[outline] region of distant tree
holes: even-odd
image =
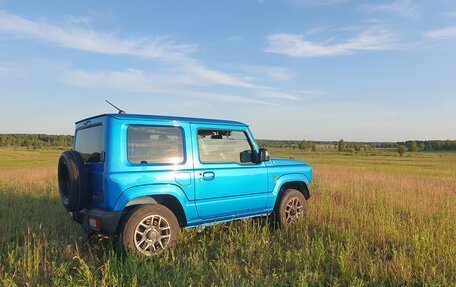
[[[338,151],[340,152],[344,152],[346,149],[346,145],[343,139],[341,139],[340,141],[339,139],[338,146]]]
[[[418,150],[416,141],[412,141],[410,142],[409,151],[412,152],[416,152]]]
[[[316,146],[314,143],[311,148],[311,149],[314,153],[316,150]]]
[[[355,151],[358,152],[361,150],[361,145],[359,144],[355,144],[354,147]]]
[[[398,150],[399,151],[397,151],[400,156],[402,157],[406,150],[405,146],[401,145],[399,145]]]
[[[307,141],[303,140],[302,141],[298,143],[298,148],[301,149],[307,149]]]
[[[302,150],[310,150],[314,151],[315,144],[314,143],[310,141],[302,140],[302,141],[298,143],[298,148]]]
[[[426,147],[424,143],[422,142],[421,142],[418,147],[418,150],[425,150]]]

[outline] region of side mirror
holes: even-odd
[[[259,151],[259,162],[269,161],[270,159],[270,155],[268,150],[264,148],[260,148]]]
[[[252,162],[252,151],[250,150],[245,150],[240,153],[240,162],[243,163]]]

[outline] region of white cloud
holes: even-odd
[[[217,101],[245,103],[254,103],[266,105],[276,105],[280,103],[292,101],[300,101],[326,95],[326,92],[318,90],[280,90],[267,87],[259,87],[254,89],[254,93],[248,93],[248,96],[237,96],[229,94],[211,93],[203,90],[195,89],[193,80],[182,74],[165,74],[147,73],[141,70],[135,69],[128,69],[124,71],[110,72],[91,72],[80,70],[69,70],[62,73],[61,80],[65,83],[80,87],[108,90],[119,91],[127,93],[141,93],[161,96],[168,95],[188,97],[205,98]]]
[[[158,96],[168,95],[201,98],[226,102],[247,103],[253,103],[267,105],[276,105],[274,103],[258,99],[226,94],[202,92],[185,89],[183,87],[193,84],[192,80],[189,80],[186,76],[154,74],[148,74],[141,70],[135,69],[127,69],[126,71],[114,72],[90,72],[79,70],[69,71],[60,77],[62,81],[75,86],[120,91],[128,93],[143,93]]]
[[[128,55],[152,59],[163,59],[163,60],[179,58],[184,56],[195,48],[193,45],[180,45],[172,42],[163,37],[147,38],[137,38],[121,39],[110,33],[103,33],[88,29],[84,29],[72,27],[66,27],[49,24],[45,22],[36,22],[16,15],[1,11],[0,14],[0,33],[6,34],[10,34],[17,37],[30,38],[50,43],[62,47],[96,53],[111,55]]]
[[[255,85],[234,76],[208,68],[196,60],[191,58],[189,55],[196,47],[195,45],[183,44],[177,44],[162,36],[153,38],[148,37],[138,38],[121,38],[114,34],[99,32],[89,29],[76,28],[73,26],[67,27],[55,25],[44,22],[37,22],[15,15],[0,10],[0,33],[12,35],[16,37],[32,39],[52,44],[60,47],[94,53],[109,55],[127,55],[152,60],[156,60],[164,62],[173,69],[179,72],[187,75],[188,81],[192,81],[196,85],[220,85],[235,86],[249,88],[255,88]]]
[[[436,30],[425,32],[424,35],[427,38],[433,40],[445,40],[452,39],[456,38],[456,26],[451,26],[453,27],[448,27]]]
[[[333,41],[313,42],[306,40],[303,35],[293,34],[273,34],[268,36],[267,39],[269,46],[266,50],[266,52],[276,53],[296,57],[307,57],[330,56],[353,54],[362,51],[368,51],[385,50],[397,48],[399,44],[398,36],[393,33],[382,31],[366,31],[353,38],[337,43],[333,43]]]
[[[298,99],[296,96],[290,93],[283,92],[279,91],[263,91],[259,93],[259,95],[260,97],[276,99],[281,99],[292,100],[294,101]]]
[[[290,79],[294,76],[293,72],[289,69],[281,67],[273,66],[262,65],[242,64],[229,64],[228,67],[233,67],[245,74],[247,74],[243,78],[255,79],[255,77],[259,76],[263,78],[267,78],[268,80],[285,81]]]
[[[149,92],[159,93],[168,91],[167,86],[169,79],[166,78],[159,75],[146,75],[143,71],[135,69],[129,69],[125,71],[115,72],[90,72],[79,70],[69,71],[62,76],[62,80],[67,83],[77,86],[82,87],[98,88],[116,90],[130,92],[151,93]],[[171,84],[181,82],[182,84],[186,82],[185,78],[175,78]]]
[[[15,78],[22,77],[25,73],[25,72],[19,65],[8,63],[0,63],[0,78]]]
[[[235,95],[215,93],[193,92],[186,92],[178,91],[177,93],[182,96],[188,96],[206,99],[211,100],[211,101],[215,99],[221,101],[237,103],[244,103],[259,104],[267,106],[277,106],[278,104],[276,103],[260,100],[259,99],[243,97]]]
[[[261,97],[275,99],[289,100],[294,101],[306,99],[314,98],[326,95],[327,93],[323,91],[317,90],[286,90],[282,91],[274,90],[270,89],[272,90],[262,90],[257,94]]]
[[[252,80],[247,80],[238,73],[230,74],[209,68],[190,56],[196,45],[178,44],[165,37],[124,38],[114,34],[96,31],[88,28],[82,28],[77,24],[90,24],[84,19],[70,19],[71,24],[57,25],[42,21],[33,21],[20,16],[0,11],[0,34],[10,35],[17,38],[31,39],[64,48],[112,56],[130,56],[139,58],[149,61],[158,61],[161,66],[160,72],[151,73],[136,69],[129,69],[118,71],[95,72],[91,71],[65,69],[59,77],[64,82],[75,86],[106,89],[134,93],[139,93],[169,95],[185,95],[189,97],[210,98],[215,100],[273,105],[280,102],[299,99],[305,94],[294,91],[279,92],[270,87],[257,85],[251,81],[257,77],[278,80],[287,80],[292,76],[289,70],[277,67],[247,65],[243,68],[250,70]],[[245,96],[238,96],[216,93],[207,93],[208,89],[220,85],[238,89],[248,89],[240,93]]]
[[[177,73],[171,72],[158,74],[156,73],[147,73],[138,69],[128,69],[125,71],[103,72],[89,72],[81,70],[72,70],[64,74],[63,79],[65,82],[73,84],[77,86],[112,88],[132,92],[169,92],[187,86],[203,86],[207,83],[223,83],[227,84],[230,79],[226,79],[224,75],[219,75],[218,73],[206,72],[202,67],[196,67],[192,77],[185,73]],[[233,82],[233,86],[239,84]],[[194,75],[200,75],[199,78]],[[196,70],[201,69],[201,71]]]
[[[298,98],[305,99],[315,98],[327,95],[328,93],[324,91],[320,90],[299,90],[297,91],[291,91],[291,93],[294,93]]]
[[[397,0],[387,4],[379,4],[371,5],[367,4],[360,6],[365,10],[371,12],[393,13],[398,14],[404,17],[415,19],[420,18],[421,14],[421,5],[417,4],[416,1],[408,0]]]
[[[210,69],[201,64],[195,60],[189,59],[179,61],[179,65],[175,69],[180,72],[185,73],[191,74],[195,85],[221,85],[234,86],[246,88],[258,88],[259,86],[248,82],[232,75],[215,70]]]

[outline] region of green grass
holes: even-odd
[[[436,176],[446,176],[456,178],[456,152],[437,153],[435,152],[425,152],[405,153],[401,158],[395,150],[373,150],[370,152],[361,152],[357,153],[343,152],[342,153],[325,151],[317,152],[304,152],[299,150],[281,149],[270,149],[272,155],[276,157],[293,158],[303,160],[314,166],[321,167],[350,168],[351,169],[365,171],[371,171],[381,173],[385,173],[409,175]]]
[[[15,168],[38,167],[49,167],[51,166],[56,167],[57,165],[58,159],[63,150],[55,149],[35,149],[37,150],[20,148],[15,149],[11,148],[0,148],[0,169],[8,168],[10,169]]]
[[[84,242],[80,227],[69,219],[59,200],[56,185],[56,162],[60,151],[45,150],[29,151],[0,150],[0,286],[181,286],[185,285],[200,286],[275,286],[342,286],[417,285],[456,286],[456,154],[424,153],[409,154],[401,158],[391,152],[373,150],[370,155],[329,152],[306,153],[288,150],[272,150],[273,155],[307,160],[315,168],[315,180],[312,186],[313,196],[309,201],[306,218],[290,230],[273,230],[262,220],[246,220],[208,227],[202,235],[192,229],[184,230],[177,248],[149,260],[142,260],[132,257],[121,259],[115,253],[112,241],[99,238]]]

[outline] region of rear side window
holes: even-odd
[[[134,164],[175,164],[184,162],[183,141],[182,129],[178,127],[165,127],[143,126],[130,126],[127,133],[128,149],[128,161]]]
[[[252,150],[252,146],[249,141],[247,135],[241,131],[219,130],[198,130],[198,144],[200,161],[204,163],[240,163],[240,153],[247,150]]]
[[[89,162],[93,162],[93,163],[101,161],[101,157],[103,137],[103,129],[101,125],[94,126],[87,128],[81,129],[76,132],[75,146],[75,150],[81,154],[84,161]]]

